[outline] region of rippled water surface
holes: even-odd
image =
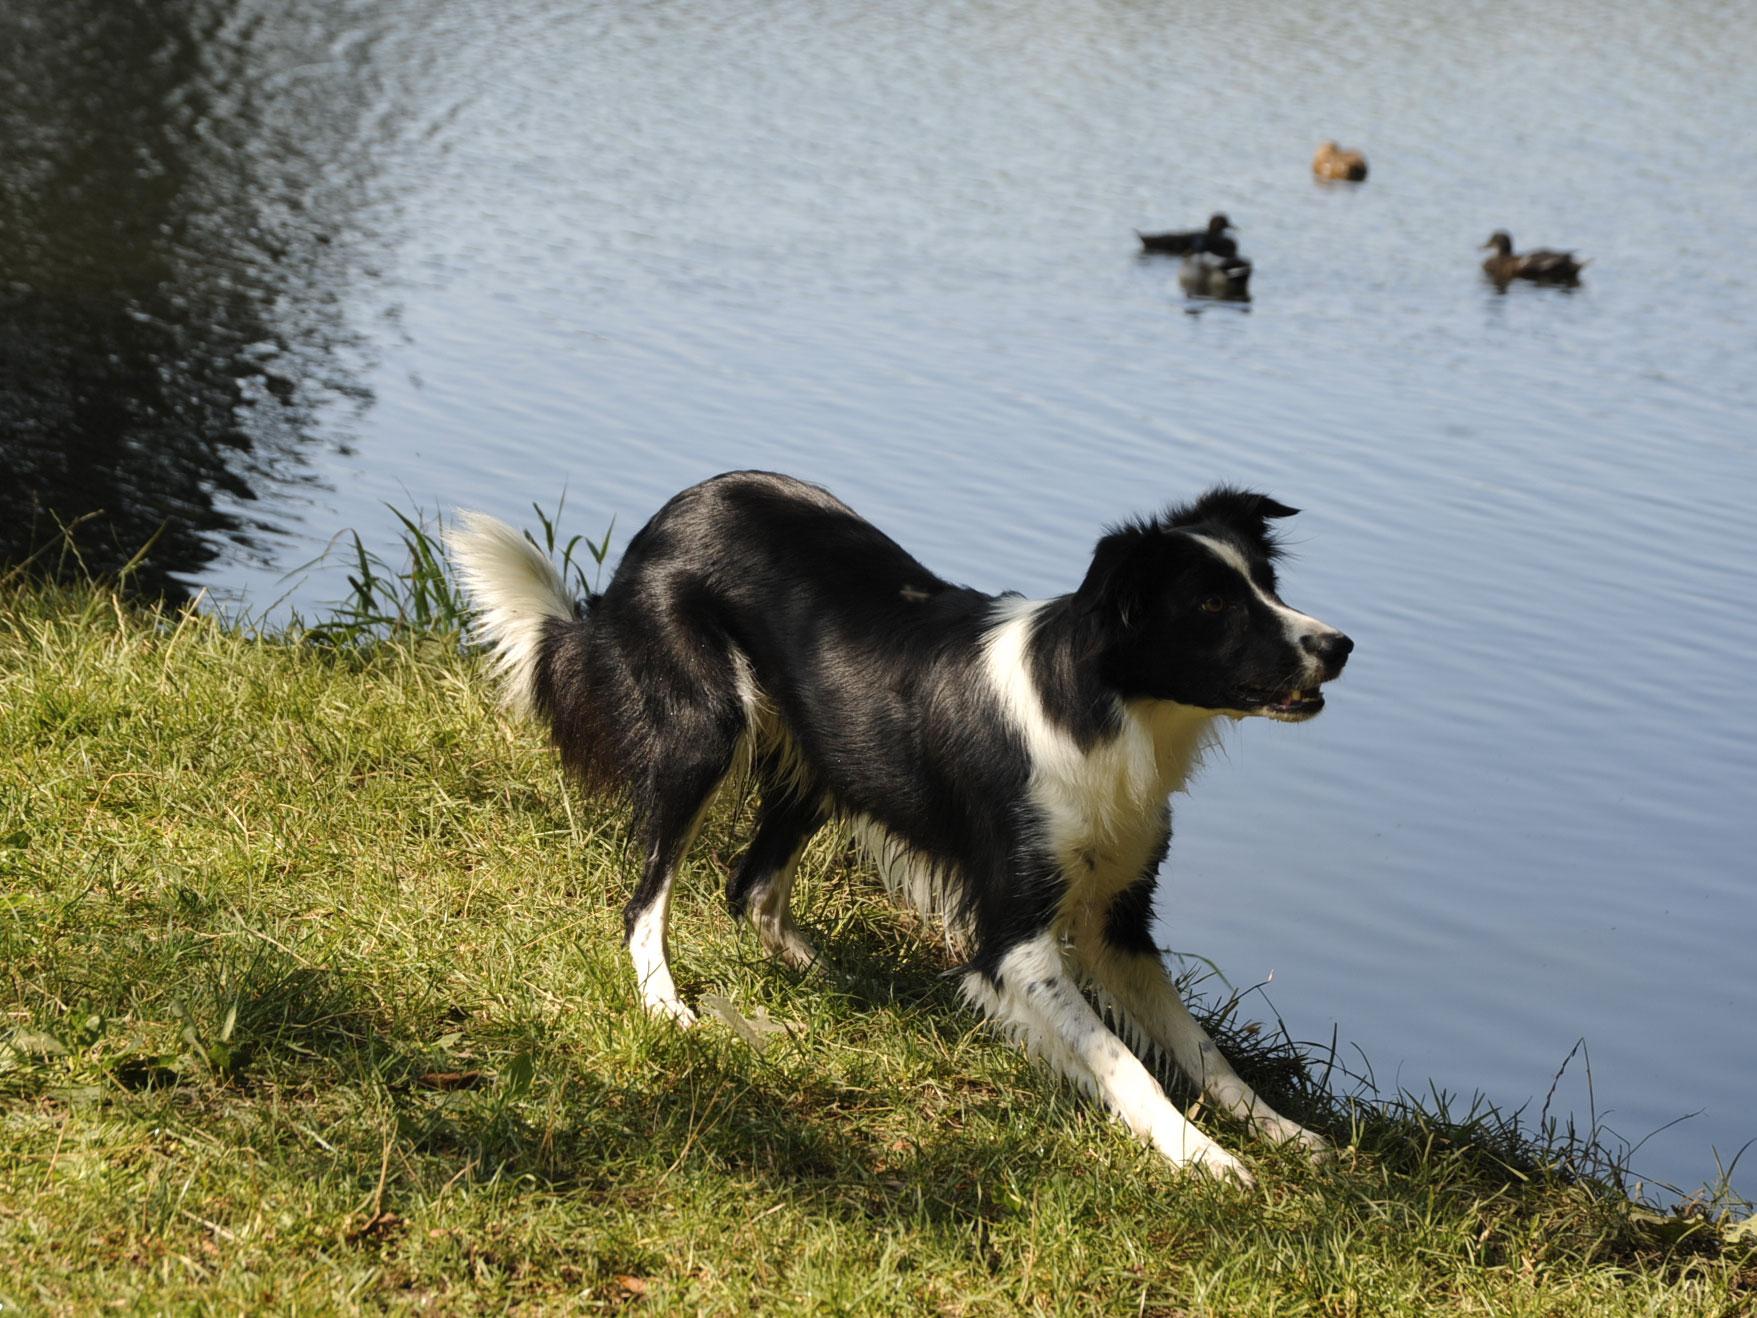
[[[83,512],[93,558],[123,557],[164,522],[151,571],[252,609],[314,605],[338,592],[334,572],[284,577],[344,526],[388,543],[384,503],[482,507],[515,519],[566,491],[570,524],[624,539],[675,488],[729,466],[774,466],[826,483],[950,578],[1044,594],[1072,588],[1101,524],[1227,478],[1300,506],[1286,593],[1360,644],[1327,714],[1309,727],[1240,726],[1178,814],[1165,936],[1267,992],[1295,1036],[1359,1045],[1383,1085],[1481,1090],[1505,1106],[1542,1099],[1566,1054],[1584,1036],[1599,1115],[1631,1141],[1692,1112],[1638,1151],[1637,1169],[1691,1187],[1757,1132],[1757,894],[1754,890],[1757,412],[1755,24],[1734,4],[1451,6],[1423,17],[1385,0],[1234,11],[1125,3],[850,5],[14,0],[0,11],[0,459],[0,550],[15,558]],[[1227,210],[1257,268],[1251,307],[1185,307],[1170,263],[1138,258],[1131,228],[1193,225]],[[1478,244],[1503,226],[1523,245],[1575,246],[1593,259],[1580,290],[1492,289],[1477,274]],[[1373,176],[1360,188],[1315,185],[1307,160],[1326,136],[1366,148]],[[1554,1108],[1588,1116],[1585,1068],[1575,1059]]]

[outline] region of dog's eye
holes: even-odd
[[[1204,599],[1200,606],[1203,611],[1210,614],[1217,614],[1223,611],[1227,606],[1226,600],[1218,595],[1213,595]]]

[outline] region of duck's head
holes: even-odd
[[[1492,234],[1488,241],[1482,245],[1484,249],[1493,248],[1498,255],[1506,256],[1511,254],[1513,249],[1513,243],[1509,234],[1503,230],[1498,230]]]
[[[1208,224],[1208,232],[1213,235],[1219,235],[1234,228],[1229,219],[1224,213],[1213,213]]]

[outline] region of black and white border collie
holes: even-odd
[[[945,583],[826,490],[775,473],[729,472],[676,494],[631,541],[609,586],[578,611],[549,559],[502,522],[466,513],[449,546],[510,702],[546,722],[563,761],[588,790],[626,796],[645,862],[625,916],[627,943],[648,1009],[690,1024],[667,961],[667,914],[676,868],[717,788],[740,769],[753,777],[759,800],[754,836],[729,885],[728,900],[775,956],[804,967],[817,955],[790,915],[789,890],[806,841],[831,820],[851,828],[901,895],[945,921],[969,957],[959,969],[967,997],[1172,1161],[1249,1182],[1242,1164],[1188,1121],[1123,1038],[1168,1055],[1211,1101],[1269,1137],[1323,1150],[1323,1138],[1274,1112],[1244,1083],[1187,1010],[1151,933],[1155,888],[1170,836],[1169,796],[1185,784],[1224,716],[1306,721],[1324,707],[1319,686],[1340,674],[1353,642],[1279,599],[1271,522],[1296,512],[1264,495],[1226,487],[1104,535],[1077,590],[1040,602]]]

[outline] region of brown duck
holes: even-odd
[[[1312,168],[1317,178],[1324,180],[1351,181],[1364,181],[1368,176],[1368,167],[1364,156],[1359,150],[1342,148],[1333,140],[1324,143],[1319,147],[1313,159]]]
[[[1578,283],[1579,273],[1587,262],[1576,260],[1572,252],[1538,249],[1521,254],[1514,254],[1512,237],[1505,231],[1496,231],[1482,247],[1494,250],[1481,264],[1485,274],[1502,288],[1515,279],[1524,279],[1541,283],[1571,285]]]
[[[1136,231],[1144,251],[1169,254],[1185,254],[1193,252],[1208,252],[1225,258],[1237,255],[1236,242],[1228,233],[1234,229],[1225,213],[1216,213],[1211,216],[1206,228],[1201,230],[1146,233]]]

